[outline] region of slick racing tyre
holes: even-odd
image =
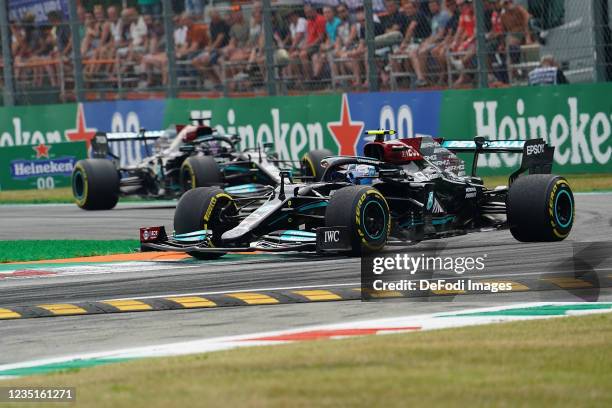
[[[333,155],[331,151],[327,149],[318,149],[307,152],[303,157],[301,161],[302,175],[314,177],[316,181],[321,181],[322,177],[324,173],[325,169],[321,164],[321,160],[325,158]]]
[[[538,242],[561,241],[569,235],[573,225],[575,214],[575,201],[569,184],[563,177],[547,174],[538,174],[520,177],[512,184],[509,190],[507,200],[507,214],[510,230],[515,239],[522,242]]]
[[[380,251],[386,244],[390,230],[390,213],[388,205],[382,194],[374,188],[366,186],[349,186],[337,190],[332,196],[326,209],[325,222],[325,227],[348,227],[351,238],[352,255],[360,255]]]
[[[180,170],[180,181],[183,191],[187,191],[193,188],[202,187],[208,187],[221,184],[223,180],[222,174],[218,164],[212,156],[193,156],[186,159],[183,163]]]
[[[228,220],[228,216],[236,215],[238,212],[237,206],[231,197],[221,189],[216,187],[202,187],[189,190],[182,196],[177,205],[174,216],[174,229],[176,234],[181,234],[203,230],[207,230],[212,231],[212,237],[208,239],[208,247],[212,248],[221,244],[221,235],[226,231],[236,226],[236,222]],[[216,259],[226,254],[222,252],[211,252],[207,253],[199,252],[189,252],[190,255],[198,259]]]
[[[105,159],[85,159],[77,162],[73,170],[72,177],[72,192],[77,205],[81,208],[87,210],[108,210],[115,207],[119,198],[119,185],[120,179],[119,174],[113,162]]]

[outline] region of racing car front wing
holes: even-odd
[[[317,228],[315,232],[296,230],[285,230],[266,235],[251,243],[247,246],[238,246],[220,247],[211,245],[212,232],[205,230],[197,231],[186,234],[178,234],[168,237],[164,226],[140,228],[140,235],[141,251],[166,251],[206,253],[251,252],[257,251],[268,252],[316,252],[321,253],[346,251],[351,249],[351,241],[348,228],[344,227],[325,227]]]

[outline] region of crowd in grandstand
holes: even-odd
[[[446,86],[467,86],[474,82],[477,68],[476,21],[473,0],[378,0],[374,2],[374,48],[378,79],[382,87],[389,87],[394,78],[411,87]],[[306,1],[303,7],[277,7],[273,9],[274,68],[276,77],[287,79],[292,87],[332,86],[334,77],[341,77],[353,88],[367,88],[368,77],[365,12],[361,1],[350,0],[342,1],[329,0],[317,2]],[[196,78],[201,87],[234,89],[257,86],[255,78],[264,78],[267,70],[261,1],[249,2],[222,9],[202,6],[202,1],[186,0],[179,13],[173,15],[173,38],[177,78],[182,79]],[[113,86],[121,79],[131,78],[136,89],[167,85],[169,65],[161,2],[157,0],[139,0],[137,7],[121,7],[121,1],[106,7],[96,3],[90,8],[78,4],[79,34],[84,78],[87,86],[94,87],[100,83]],[[33,15],[26,15],[19,21],[12,21],[10,28],[15,77],[17,81],[27,78],[33,86],[56,85],[67,79],[72,63],[72,38],[67,17],[54,10],[43,24],[36,24]],[[514,63],[520,66],[521,47],[538,42],[528,10],[511,0],[485,0],[486,62],[491,82],[507,83],[510,74],[527,76],[527,72],[510,72]],[[547,67],[554,67],[554,60],[547,56]]]

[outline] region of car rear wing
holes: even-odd
[[[455,153],[468,152],[474,152],[474,157],[472,167],[472,176],[476,176],[477,168],[478,158],[481,153],[522,153],[521,167],[511,174],[508,184],[512,184],[519,175],[527,171],[531,174],[550,174],[552,170],[553,159],[555,148],[547,144],[543,139],[500,141],[490,141],[483,137],[477,137],[472,141],[442,141],[441,146]]]
[[[156,140],[164,135],[165,131],[145,131],[144,129],[139,132],[97,132],[94,136],[91,142],[92,148],[92,158],[107,158],[110,153],[108,146],[109,142],[114,142],[134,140],[142,141],[147,146],[146,142],[152,140]]]

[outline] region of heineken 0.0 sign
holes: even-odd
[[[0,149],[0,190],[39,189],[50,189],[62,187],[69,187],[71,182],[71,173],[77,161],[86,157],[86,146],[84,142],[75,142],[73,143],[57,143],[52,145],[43,143],[33,146],[23,146],[7,147]]]

